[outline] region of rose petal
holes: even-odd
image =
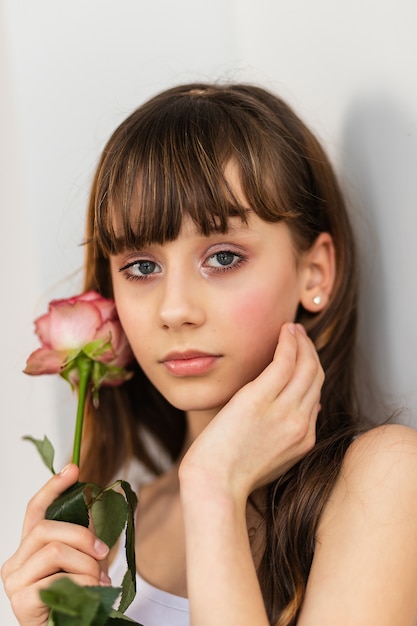
[[[86,301],[90,302],[96,306],[100,313],[103,322],[108,320],[112,320],[117,319],[117,314],[115,304],[113,300],[102,297],[99,293],[92,291],[81,294],[78,298],[74,298],[74,301],[78,300],[82,301]]]
[[[132,362],[134,358],[133,352],[129,343],[124,333],[122,333],[120,337],[118,346],[117,347],[116,357],[113,361],[112,364],[116,366],[124,368]]]
[[[103,300],[93,302],[93,304],[97,307],[100,312],[103,322],[117,320],[117,313],[115,305],[111,301]]]
[[[58,373],[74,385],[78,384],[79,373],[76,357],[82,352],[93,360],[98,369],[94,385],[97,390],[101,384],[118,385],[133,375],[122,369],[135,358],[121,326],[114,301],[103,297],[95,291],[89,291],[77,296],[50,302],[48,313],[35,320],[35,330],[43,346],[31,354],[24,371],[31,375]]]
[[[107,321],[99,330],[96,336],[111,342],[111,347],[96,360],[98,360],[104,363],[110,363],[119,367],[124,367],[133,360],[133,354],[129,344],[119,321]]]
[[[108,363],[112,361],[116,356],[116,350],[119,342],[120,328],[120,323],[112,321],[106,321],[97,332],[96,337],[98,339],[102,339],[106,342],[110,342],[109,348],[100,356],[97,360]]]
[[[33,375],[53,374],[61,372],[62,367],[65,362],[67,355],[65,351],[52,350],[44,348],[40,348],[32,353],[29,357],[24,371],[26,374]]]
[[[43,347],[51,348],[50,337],[50,314],[48,313],[36,319],[34,323],[35,325],[35,332],[39,338]]]
[[[87,302],[78,301],[70,305],[64,301],[60,303],[51,304],[50,311],[50,328],[49,332],[50,344],[53,349],[62,350],[72,350],[80,348],[95,339],[96,333],[103,323],[100,314],[95,306]]]

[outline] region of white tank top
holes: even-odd
[[[143,580],[138,573],[136,577],[137,589],[137,593],[132,603],[125,612],[126,616],[134,620],[143,626],[190,626],[189,613],[189,606],[188,599],[163,591],[151,585]],[[126,570],[126,561],[124,547],[124,542],[122,539],[119,546],[116,557],[110,567],[109,574],[112,580],[112,585],[116,586],[120,585]]]

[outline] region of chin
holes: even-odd
[[[171,400],[167,398],[168,402],[173,406],[178,409],[187,413],[192,412],[208,412],[208,411],[217,413],[227,402],[221,403],[212,402],[208,403],[186,400],[188,401],[181,401]]]
[[[162,394],[169,403],[175,408],[185,412],[208,412],[206,411],[218,412],[230,399],[234,395],[232,393],[228,395],[215,397],[211,393],[208,398],[206,395],[197,391],[182,394],[178,393],[174,394],[166,394],[161,390]]]

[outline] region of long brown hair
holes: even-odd
[[[353,363],[357,314],[357,275],[354,241],[344,201],[333,170],[318,141],[289,106],[277,97],[257,86],[240,84],[213,85],[191,84],[173,88],[154,97],[129,116],[114,133],[104,149],[93,183],[87,223],[85,288],[97,290],[105,296],[112,296],[108,256],[126,248],[138,248],[152,242],[160,243],[177,238],[184,214],[191,216],[203,235],[227,231],[228,219],[232,214],[246,220],[247,209],[239,205],[225,179],[225,166],[232,160],[237,164],[245,199],[259,217],[269,222],[283,221],[290,227],[298,250],[308,250],[322,231],[330,233],[335,244],[337,276],[329,305],[320,314],[310,314],[300,305],[297,317],[314,341],[326,374],[317,426],[317,443],[311,452],[279,480],[268,486],[268,506],[264,518],[266,546],[258,574],[271,624],[286,626],[296,624],[313,556],[316,530],[323,507],[337,478],[346,449],[361,426],[355,392]],[[151,433],[173,460],[177,458],[184,442],[185,415],[171,406],[150,383],[136,363],[134,378],[119,388],[102,389],[100,409],[91,412],[87,420],[82,473],[90,480],[106,483],[129,457],[135,456],[156,474],[161,470],[144,443],[144,432]]]

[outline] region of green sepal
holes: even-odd
[[[107,340],[103,338],[96,340],[91,342],[87,344],[82,348],[82,352],[89,358],[92,360],[95,360],[103,355],[104,353],[110,349],[113,353],[113,346],[112,348],[111,338]]]
[[[73,358],[66,366],[66,367],[61,370],[60,375],[60,376],[70,384],[72,391],[76,390],[75,389],[73,382],[71,380],[70,376],[71,372],[75,369],[77,369],[76,361]]]
[[[52,520],[69,522],[88,527],[89,521],[88,509],[85,502],[84,491],[87,483],[77,482],[60,495],[47,509],[45,515],[46,519]]]
[[[92,516],[94,525],[94,529],[98,537],[107,545],[111,548],[116,542],[126,525],[128,513],[128,505],[126,500],[123,495],[111,489],[102,491],[93,501],[90,509]]]
[[[45,435],[43,440],[34,438],[30,436],[24,436],[23,440],[32,442],[36,447],[44,463],[49,470],[54,474],[56,473],[54,469],[53,464],[55,452],[53,446],[47,436]]]

